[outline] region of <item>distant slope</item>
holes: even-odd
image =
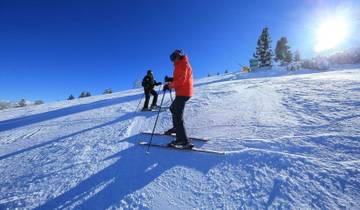
[[[157,113],[134,112],[142,95],[141,89],[71,101],[58,102],[29,108],[4,110],[0,111],[0,209],[26,208],[31,209],[104,209],[112,208],[129,209],[196,209],[239,209],[243,208],[260,209],[360,209],[360,183],[360,69],[321,73],[284,76],[280,73],[269,77],[266,72],[248,74],[234,73],[201,79],[196,82],[195,95],[188,103],[185,115],[186,126],[189,135],[210,138],[208,143],[193,142],[198,146],[228,152],[224,156],[151,148],[150,155],[145,155],[145,147],[137,145],[138,140],[148,140],[149,136],[138,134],[142,131],[151,131]],[[171,114],[163,111],[160,115],[157,131],[163,131],[171,127]],[[169,138],[155,137],[154,142],[168,142]],[[164,106],[170,106],[170,97],[166,94]]]

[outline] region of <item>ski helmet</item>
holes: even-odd
[[[184,55],[181,49],[178,49],[174,50],[174,52],[170,55],[170,59],[173,63],[174,62],[176,58],[181,57]]]

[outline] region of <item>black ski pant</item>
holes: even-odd
[[[177,141],[183,141],[188,142],[188,137],[187,139],[186,131],[184,126],[184,122],[183,115],[186,102],[190,99],[190,97],[180,96],[176,96],[175,100],[172,103],[170,107],[170,110],[172,114],[173,124],[174,127],[176,131],[176,137]]]
[[[144,108],[148,108],[150,98],[150,94],[154,96],[153,97],[152,105],[156,105],[157,103],[158,94],[157,93],[154,89],[144,89],[145,99]]]

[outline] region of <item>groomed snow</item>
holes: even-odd
[[[206,137],[211,140],[206,143],[193,142],[198,146],[228,152],[224,156],[155,148],[150,148],[150,155],[145,154],[146,147],[137,145],[138,140],[149,140],[149,136],[138,134],[142,131],[151,131],[157,113],[134,112],[142,95],[141,89],[131,90],[108,95],[0,111],[0,209],[195,209],[340,209],[360,209],[360,69],[349,69],[340,71],[292,75],[283,75],[282,71],[252,73],[248,74],[234,73],[201,79],[196,82],[195,95],[188,103],[185,115],[186,127],[190,136]],[[157,131],[164,131],[171,126],[171,113],[161,112]],[[155,142],[167,142],[168,138],[154,137]],[[165,97],[165,106],[169,106],[170,98],[168,93]]]

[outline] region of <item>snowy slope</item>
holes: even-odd
[[[249,74],[234,73],[202,79],[196,82],[195,95],[188,103],[185,116],[189,136],[209,137],[209,143],[194,142],[197,146],[228,152],[222,156],[154,148],[150,148],[150,155],[145,155],[145,147],[135,144],[140,140],[148,140],[150,136],[140,135],[139,131],[151,131],[157,113],[146,113],[134,112],[142,95],[141,89],[126,91],[114,94],[24,108],[0,111],[0,209],[110,209],[114,208],[125,209],[213,209],[217,208],[226,209],[360,209],[360,183],[360,69],[311,74],[267,77],[265,72]],[[157,131],[164,131],[170,127],[171,117],[169,112],[162,112]],[[165,142],[170,139],[155,137],[154,142]],[[166,94],[165,105],[169,107],[170,97]]]

